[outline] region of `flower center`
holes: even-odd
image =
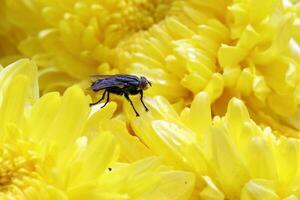
[[[154,24],[162,20],[165,16],[170,7],[169,5],[173,1],[163,0],[154,2],[149,0],[129,0],[125,1],[120,1],[118,8],[112,12],[107,22],[107,26],[104,30],[105,40],[105,44],[111,47],[115,47],[120,41],[135,32],[142,30],[146,30]],[[110,38],[113,36],[114,39]]]
[[[39,179],[39,176],[37,172],[37,160],[34,152],[29,149],[30,145],[23,143],[19,143],[16,145],[4,144],[3,147],[4,147],[0,152],[0,197],[13,195],[18,189],[22,191],[27,188],[36,184]]]

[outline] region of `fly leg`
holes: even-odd
[[[139,114],[136,110],[132,102],[127,93],[124,94],[125,97],[130,103],[132,107],[135,112],[137,117],[139,116]]]
[[[102,96],[97,102],[91,103],[90,102],[90,106],[96,105],[97,104],[101,102],[105,97],[105,95],[107,91],[105,90]]]
[[[109,95],[110,93],[108,91],[107,98],[107,99],[105,103],[101,108],[105,107],[109,101]]]
[[[146,111],[150,111],[149,110],[143,101],[143,90],[140,90],[140,100],[142,103]]]

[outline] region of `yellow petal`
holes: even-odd
[[[157,188],[152,192],[147,195],[146,194],[146,198],[151,199],[167,199],[182,200],[189,199],[194,188],[195,180],[194,174],[188,172],[178,171],[171,171],[167,172],[162,172],[161,175],[161,181]]]
[[[109,133],[103,132],[92,138],[88,140],[88,143],[86,148],[82,154],[78,159],[82,163],[82,167],[83,171],[77,177],[77,183],[85,182],[87,180],[91,180],[96,179],[107,169],[109,165],[116,161],[119,155],[119,148],[115,140],[114,136]]]
[[[30,83],[28,77],[27,77],[23,75],[16,75],[11,81],[10,85],[7,86],[6,90],[2,90],[1,99],[2,100],[0,110],[0,131],[4,131],[5,126],[9,123],[13,123],[20,124],[22,119],[24,116],[24,108],[26,101]]]
[[[89,100],[83,93],[81,89],[77,87],[70,87],[64,94],[61,100],[61,104],[59,109],[55,117],[52,122],[46,122],[43,127],[48,127],[44,135],[44,140],[52,140],[56,142],[60,145],[65,146],[69,144],[74,142],[81,134],[87,119],[90,109],[88,104]]]
[[[284,117],[288,117],[293,115],[296,111],[298,106],[294,97],[293,94],[280,95],[276,94],[271,94],[267,97],[267,101],[270,106],[270,107],[275,113],[280,115]],[[286,100],[288,99],[289,101]]]
[[[246,68],[241,72],[241,73],[237,83],[237,90],[239,90],[243,96],[249,96],[252,91],[253,88],[252,87],[254,77],[252,73],[251,74],[250,69]]]
[[[153,172],[158,168],[160,163],[159,159],[155,157],[150,157],[145,159],[135,162],[130,165],[126,164],[120,166],[116,165],[116,166],[112,165],[108,171],[100,178],[99,183],[99,189],[104,192],[107,191],[111,191],[115,193],[123,194],[127,194],[129,197],[134,198],[146,196],[149,192],[153,191],[157,186],[156,185],[160,182],[160,178],[159,174]]]
[[[257,136],[252,138],[249,142],[246,158],[248,161],[248,166],[249,170],[251,173],[252,177],[258,178],[273,179],[277,179],[277,168],[274,155],[271,148],[270,147],[265,140]]]
[[[277,157],[276,155],[278,166],[278,170],[279,180],[282,181],[282,185],[287,184],[291,182],[295,179],[295,174],[297,174],[298,167],[297,166],[299,162],[299,141],[295,139],[291,138],[285,138],[283,136],[277,145]]]
[[[117,108],[117,104],[114,102],[109,102],[104,108],[100,108],[100,105],[94,106],[93,105],[92,110],[88,119],[86,123],[82,132],[85,135],[93,137],[93,135],[98,134],[99,129],[100,130],[105,130],[101,128],[111,119],[114,113]]]
[[[277,200],[281,199],[279,197],[274,190],[274,185],[271,183],[265,180],[251,180],[246,184],[242,190],[241,195],[241,199],[244,200],[259,200],[263,199],[268,200]]]
[[[68,198],[63,192],[58,189],[54,187],[49,185],[46,189],[47,189],[47,193],[49,194],[49,199],[58,200],[67,200]]]
[[[166,21],[166,26],[174,38],[178,39],[179,38],[188,38],[192,36],[194,34],[192,30],[191,30],[183,24],[178,20],[175,18],[168,18]]]
[[[0,73],[0,90],[3,91],[9,84],[13,84],[12,79],[17,75],[23,75],[27,77],[29,82],[28,81],[29,86],[27,90],[26,91],[27,96],[26,99],[29,103],[33,103],[37,99],[39,94],[37,80],[37,66],[32,62],[28,59],[21,59],[4,68]]]
[[[210,132],[210,137],[208,141],[211,141],[210,145],[210,149],[212,158],[209,158],[211,164],[214,168],[217,178],[220,183],[222,189],[227,196],[232,198],[240,196],[238,195],[242,187],[248,179],[249,177],[248,171],[242,159],[240,154],[237,149],[230,140],[228,136],[226,135],[224,131],[217,128],[212,128]]]
[[[220,64],[222,68],[232,67],[236,67],[237,65],[247,54],[246,50],[236,47],[229,46],[225,44],[222,44],[218,52],[218,59]]]
[[[149,109],[149,112],[146,112],[139,99],[140,98],[132,97],[131,98],[136,109],[137,109],[141,116],[142,119],[144,117],[143,116],[147,117],[154,119],[162,119],[162,118],[166,119],[170,121],[179,121],[179,116],[170,103],[164,98],[160,96],[157,96],[153,98],[147,97],[145,97],[144,100],[145,103]],[[137,119],[133,110],[129,102],[124,101],[125,107],[125,111],[128,116],[130,116],[129,118],[133,120]]]
[[[247,109],[242,101],[236,98],[232,98],[229,103],[226,115],[225,117],[227,121],[228,125],[229,131],[228,131],[231,136],[234,140],[234,141],[238,143],[238,141],[237,139],[239,138],[240,134],[243,134],[241,129],[243,126],[243,124],[250,120],[250,117],[248,112]]]
[[[158,136],[162,141],[169,155],[165,155],[165,159],[172,159],[178,163],[178,165],[185,165],[189,168],[194,170],[200,174],[207,172],[207,164],[202,153],[196,143],[196,139],[194,134],[184,127],[174,123],[170,123],[161,120],[157,120],[152,122],[152,126],[154,130]],[[192,156],[196,154],[198,156]]]
[[[195,133],[199,139],[199,135],[203,134],[203,133],[211,124],[211,118],[210,103],[208,95],[204,92],[200,92],[200,93],[196,95],[193,101],[190,109],[188,113],[185,114],[184,121]]]
[[[124,161],[131,162],[135,161],[140,160],[147,157],[152,156],[151,150],[148,149],[144,144],[140,142],[139,138],[135,136],[133,136],[128,132],[126,128],[125,123],[120,120],[113,120],[108,124],[110,132],[115,135],[117,140],[121,147],[121,150],[120,161]]]
[[[186,75],[185,75],[183,79],[181,81],[182,86],[186,87],[187,88],[193,92],[195,94],[204,89],[207,84],[208,81],[199,74],[195,73],[190,74]]]
[[[224,82],[223,78],[220,74],[216,73],[214,74],[213,74],[212,78],[209,82],[204,90],[204,91],[208,93],[211,102],[215,101],[222,93],[224,88]]]
[[[58,93],[54,92],[53,93],[49,93],[40,98],[35,104],[32,109],[30,114],[27,119],[27,123],[26,128],[27,133],[32,139],[36,139],[41,140],[45,135],[44,136],[45,127],[47,127],[55,118],[58,112],[59,108],[61,104],[61,98],[60,98]]]
[[[298,200],[299,198],[295,195],[291,195],[287,197],[282,200]]]
[[[213,182],[210,177],[206,176],[202,178],[205,180],[205,181],[207,185],[200,193],[200,198],[204,200],[222,200],[226,197],[224,195],[217,187]]]

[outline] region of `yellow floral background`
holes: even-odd
[[[0,0],[0,200],[73,200],[92,199],[121,200],[130,199],[187,200],[192,199],[215,200],[229,199],[256,200],[300,200],[300,2],[295,0],[45,0]],[[101,95],[86,90],[90,83],[89,75],[122,73],[148,77],[153,86],[145,91],[144,100],[150,111],[146,113],[137,96],[132,99],[141,116],[137,118],[128,101],[112,94],[112,101],[101,110],[101,104],[90,108],[89,103],[96,101]]]

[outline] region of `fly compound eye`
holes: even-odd
[[[148,86],[151,86],[151,84],[145,77],[141,76],[140,81],[140,89],[145,90],[150,87]]]

